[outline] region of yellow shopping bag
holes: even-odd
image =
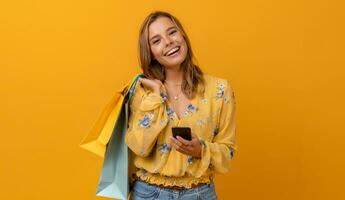
[[[110,101],[103,110],[100,116],[89,133],[85,137],[80,144],[80,147],[89,151],[101,157],[104,157],[107,145],[111,136],[124,99],[124,98],[129,91],[129,88],[138,76],[142,76],[139,74],[130,81],[127,84],[123,85],[119,91],[117,91]]]

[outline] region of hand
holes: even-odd
[[[160,80],[156,79],[139,78],[138,81],[139,81],[146,87],[159,94],[160,93],[160,89],[163,84],[162,83]]]
[[[193,132],[192,134],[192,140],[190,141],[186,140],[179,136],[176,137],[176,140],[172,135],[171,140],[171,146],[178,151],[184,154],[189,155],[190,155],[197,158],[201,158],[201,153],[202,147],[198,138]]]

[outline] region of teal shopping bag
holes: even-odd
[[[112,135],[109,141],[107,149],[105,153],[101,174],[96,194],[96,196],[99,196],[124,200],[127,200],[130,191],[129,170],[129,163],[128,161],[129,151],[128,147],[125,143],[125,135],[127,131],[128,126],[129,108],[129,102],[135,91],[136,85],[139,78],[144,76],[140,73],[134,80],[129,90],[126,94],[116,121]]]

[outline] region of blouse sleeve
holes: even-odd
[[[237,151],[236,139],[235,128],[235,100],[234,93],[228,81],[224,89],[224,95],[222,95],[222,104],[221,104],[218,127],[215,128],[214,133],[215,135],[212,142],[201,140],[199,141],[202,145],[202,149],[199,168],[198,169],[197,177],[202,175],[210,166],[218,173],[225,173],[229,171],[230,167],[230,161],[233,157],[235,151]]]
[[[166,110],[165,101],[166,99],[161,95],[150,91],[145,93],[144,89],[139,87],[135,92],[131,103],[130,104],[130,113],[128,125],[129,125],[125,138],[125,142],[128,146],[136,155],[145,157],[149,155],[156,142],[158,136],[160,132],[164,129],[167,124],[168,116]]]

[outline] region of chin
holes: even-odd
[[[165,60],[164,64],[162,65],[169,67],[179,66],[183,63],[186,58],[186,56],[181,56],[177,57],[175,59],[169,60]]]

